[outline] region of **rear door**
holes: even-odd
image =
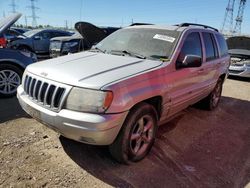
[[[207,32],[202,32],[203,43],[204,47],[204,54],[205,60],[202,66],[201,73],[200,71],[202,81],[202,85],[201,90],[203,96],[206,95],[211,92],[211,91],[214,87],[217,81],[215,78],[216,78],[216,75],[218,67],[220,63],[219,54],[215,38],[213,33]]]

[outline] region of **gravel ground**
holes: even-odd
[[[177,117],[159,129],[155,145],[147,158],[140,162],[129,166],[119,164],[113,160],[105,147],[99,147],[82,144],[65,138],[52,131],[28,116],[22,111],[16,99],[0,99],[0,187],[124,187],[230,187],[248,187],[250,182],[250,84],[249,80],[228,79],[225,84],[220,106],[213,112],[206,111],[191,107],[185,110]]]

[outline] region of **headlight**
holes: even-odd
[[[67,42],[63,44],[63,50],[68,50],[73,47],[79,44],[77,43],[79,42]]]
[[[249,67],[250,67],[250,60],[246,60],[245,62],[244,60],[244,64]]]
[[[21,54],[27,57],[32,58],[33,62],[36,62],[37,61],[37,57],[36,54],[35,54],[31,52],[19,51]]]
[[[66,104],[66,108],[71,110],[87,112],[102,113],[106,111],[108,109],[112,102],[113,98],[113,93],[110,91],[106,91],[94,90],[78,88],[73,88],[70,93],[67,99]]]

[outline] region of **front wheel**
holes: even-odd
[[[126,119],[120,132],[113,144],[110,145],[109,148],[111,155],[119,162],[127,164],[131,161],[131,162],[135,162],[143,159],[147,155],[151,148],[154,142],[157,128],[157,115],[156,111],[153,106],[146,103],[140,103],[137,107],[133,108]]]
[[[17,90],[17,87],[21,84],[21,80],[22,72],[20,69],[15,66],[7,64],[4,64],[0,65],[0,96],[6,97],[10,97],[15,95]]]

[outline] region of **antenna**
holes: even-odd
[[[36,10],[39,9],[39,8],[35,6],[35,1],[38,1],[36,0],[30,0],[31,4],[32,5],[27,7],[27,8],[31,9],[31,14],[32,12],[31,16],[28,16],[32,18],[32,26],[34,29],[37,25],[37,20],[35,19],[39,18],[36,14]]]
[[[244,11],[246,4],[246,0],[240,0],[238,12],[237,16],[235,20],[236,20],[236,23],[234,29],[234,33],[240,34],[241,32],[241,26],[243,21],[243,17]]]
[[[229,0],[228,3],[227,7],[226,8],[224,19],[221,30],[222,33],[232,34],[233,32],[233,16],[234,8],[235,0]]]

